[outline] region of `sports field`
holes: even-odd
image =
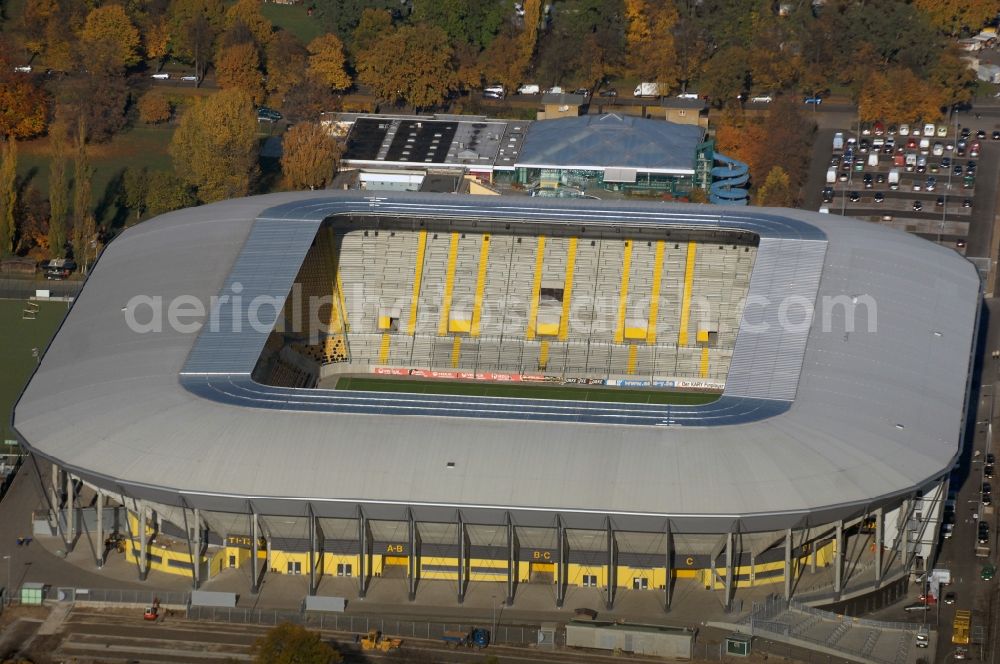
[[[34,320],[25,319],[24,311],[27,305],[24,300],[0,300],[0,418],[0,453],[8,452],[2,441],[14,437],[10,425],[13,405],[38,361],[33,354],[33,348],[41,355],[68,310],[68,304],[60,302],[41,302]]]
[[[685,405],[697,405],[709,403],[718,399],[719,394],[698,392],[682,392],[651,389],[632,389],[584,386],[553,385],[547,384],[499,383],[396,379],[376,377],[345,377],[337,381],[335,389],[361,391],[372,391],[522,398],[607,402]]]

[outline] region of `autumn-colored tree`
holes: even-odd
[[[949,36],[955,36],[964,28],[970,28],[976,30],[1000,12],[1000,1],[996,0],[914,0],[913,5],[930,18],[933,24]]]
[[[736,46],[732,46],[718,52],[705,64],[699,92],[708,95],[712,100],[713,104],[720,106],[736,102],[738,95],[746,89],[749,67],[746,49]]]
[[[48,204],[44,197],[35,186],[27,185],[18,197],[16,213],[15,217],[17,221],[17,239],[15,249],[17,255],[28,256],[36,258],[44,258],[49,256],[48,245],[48,230],[49,208]]]
[[[168,24],[165,16],[161,15],[146,21],[142,30],[142,39],[144,51],[149,58],[154,59],[162,59],[168,55],[170,47],[170,33]]]
[[[263,636],[256,640],[251,651],[254,664],[337,664],[342,661],[342,656],[322,639],[319,633],[310,631],[303,627],[289,623],[283,623],[271,629]]]
[[[324,34],[314,39],[307,47],[309,53],[307,74],[316,81],[335,89],[347,89],[351,84],[351,80],[345,69],[345,58],[343,44],[335,34]]]
[[[79,118],[85,119],[88,133],[88,140],[92,143],[106,142],[125,127],[127,120],[126,111],[129,103],[130,93],[126,79],[118,73],[108,72],[95,72],[66,79],[58,88],[57,97],[57,113],[66,119],[69,127],[76,127]]]
[[[170,101],[160,92],[153,90],[143,95],[139,100],[137,104],[137,108],[140,121],[149,124],[156,124],[168,121],[172,113],[172,109]]]
[[[48,227],[48,245],[53,257],[60,258],[65,256],[65,247],[67,240],[67,228],[69,217],[69,186],[67,168],[68,130],[64,122],[56,121],[51,127],[49,132],[50,154],[49,197],[50,216]]]
[[[901,110],[897,101],[892,95],[892,85],[887,76],[879,71],[872,71],[862,85],[858,97],[858,113],[861,121],[866,122],[881,120],[898,124]],[[903,121],[908,123],[909,119]]]
[[[391,34],[379,38],[359,56],[357,66],[360,78],[379,97],[393,102],[409,104],[419,109],[434,106],[444,101],[449,93],[457,88],[458,82],[452,63],[453,50],[448,43],[446,34],[438,27],[417,25],[403,27]]]
[[[15,140],[9,136],[5,139],[0,139],[0,258],[9,255],[13,252],[16,229],[15,220],[15,211],[17,204],[17,146]]]
[[[80,34],[81,47],[91,66],[103,68],[108,71],[120,70],[137,64],[141,59],[139,50],[140,42],[139,32],[120,4],[109,4],[90,10]]]
[[[275,101],[276,105],[283,105],[284,100],[290,90],[305,81],[305,75],[308,53],[295,37],[286,31],[281,30],[275,33],[266,50],[267,74],[266,88],[268,93]]]
[[[53,19],[46,25],[44,42],[45,46],[45,60],[49,67],[56,71],[63,72],[71,72],[78,69],[80,65],[79,55],[77,45],[77,37],[66,23],[57,19]]]
[[[224,23],[224,9],[222,0],[172,0],[168,10],[168,22],[171,50],[175,56],[193,63],[198,76],[203,76],[216,37],[222,30]]]
[[[146,213],[150,216],[155,216],[175,210],[193,206],[198,203],[193,188],[175,173],[167,171],[154,171],[149,173],[149,182],[155,182],[155,186],[149,187],[146,199]]]
[[[243,91],[250,97],[254,104],[259,104],[263,99],[263,76],[260,69],[260,58],[256,44],[249,42],[221,48],[215,59],[216,74],[219,85],[224,89],[238,89]]]
[[[625,0],[625,13],[628,27],[626,36],[627,44],[627,56],[626,65],[633,75],[642,80],[655,81],[667,88],[675,86],[680,75],[673,33],[680,16],[672,0]]]
[[[760,206],[783,207],[791,207],[794,203],[795,196],[788,173],[780,166],[774,166],[768,173],[764,183],[758,189],[755,198],[756,204]]]
[[[90,163],[87,141],[87,127],[85,118],[80,115],[76,132],[75,141],[74,179],[73,188],[72,237],[73,255],[85,272],[89,257],[92,253],[91,243],[96,240],[96,230],[92,205],[92,185],[93,169]]]
[[[524,26],[519,38],[517,47],[513,52],[513,69],[517,74],[516,78],[520,80],[527,72],[535,53],[537,43],[539,27],[541,20],[542,0],[525,0],[522,6],[525,13],[523,20]]]
[[[911,122],[918,119],[935,120],[941,115],[941,109],[949,103],[950,97],[946,89],[918,77],[909,68],[895,67],[884,73],[874,71],[867,77],[858,95],[859,116],[862,121],[870,121],[881,120],[892,123]]]
[[[208,202],[247,195],[257,171],[257,124],[252,101],[245,91],[232,87],[198,102],[184,114],[174,135],[169,150],[174,162],[176,172],[190,185],[197,189],[199,199]]]
[[[286,186],[291,189],[321,189],[327,186],[335,173],[340,152],[339,146],[326,129],[315,123],[299,123],[287,131],[283,138],[281,164]]]
[[[379,38],[394,30],[391,13],[384,9],[367,8],[362,11],[359,23],[352,36],[352,51],[355,55],[366,50]]]
[[[504,31],[493,40],[479,55],[478,67],[474,70],[464,68],[459,57],[460,66],[458,74],[460,84],[464,87],[470,87],[482,81],[473,80],[476,75],[486,80],[491,84],[499,83],[503,85],[509,90],[516,90],[519,85],[526,82],[524,78],[526,69],[519,58],[510,56],[517,53],[522,44],[523,35],[512,31]]]
[[[265,48],[271,39],[274,28],[270,21],[261,13],[259,0],[239,0],[226,10],[224,28],[229,29],[237,22],[242,22],[253,36],[258,45]]]
[[[31,77],[8,70],[0,72],[0,136],[12,136],[20,139],[29,138],[42,133],[46,127],[48,110],[46,93],[29,78]]]
[[[23,17],[25,33],[25,45],[31,53],[40,54],[45,50],[47,42],[46,35],[50,22],[59,14],[60,8],[57,0],[26,0],[23,10]]]
[[[131,216],[125,225],[130,226],[139,221],[147,209],[150,186],[149,174],[147,167],[128,167],[123,174],[120,201],[124,207],[134,211],[135,215],[134,220]]]

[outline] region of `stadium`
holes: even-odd
[[[14,425],[48,491],[51,527],[70,542],[83,527],[102,541],[109,525],[104,506],[124,506],[130,514],[120,528],[143,579],[149,569],[190,576],[195,587],[233,568],[247,572],[253,592],[265,573],[309,574],[311,593],[325,576],[350,577],[363,598],[374,578],[396,580],[412,600],[425,580],[453,582],[460,603],[471,584],[492,583],[511,606],[524,584],[546,584],[562,607],[568,588],[593,587],[611,607],[620,588],[658,592],[669,609],[676,583],[697,583],[729,605],[743,587],[767,585],[791,598],[802,575],[821,566],[831,575],[830,601],[900,582],[933,557],[949,475],[962,447],[981,296],[975,267],[948,249],[875,225],[796,210],[454,195],[305,192],[239,199],[167,214],[129,229],[107,247],[16,406]],[[166,533],[184,544],[171,548],[160,543]]]

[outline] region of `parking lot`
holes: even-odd
[[[996,153],[1000,152],[1000,131],[990,127],[963,127],[957,120],[950,125],[931,124],[916,126],[863,125],[851,131],[825,132],[818,140],[829,139],[828,148],[818,146],[828,157],[818,208],[823,211],[864,219],[916,234],[965,253],[971,236],[979,224],[991,225],[996,171]]]

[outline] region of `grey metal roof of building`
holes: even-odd
[[[697,126],[680,124],[609,113],[604,115],[592,115],[536,121],[529,128],[517,162],[517,167],[598,170],[606,168],[634,168],[644,172],[686,174],[694,174],[696,148],[703,142],[704,130]]]
[[[372,518],[401,518],[409,506],[418,518],[448,518],[460,507],[469,521],[500,522],[507,510],[521,524],[548,524],[557,512],[570,527],[599,526],[612,514],[619,529],[657,529],[670,522],[678,532],[779,529],[850,515],[921,486],[947,472],[959,450],[979,302],[979,279],[973,266],[950,250],[874,225],[801,211],[411,194],[378,198],[317,192],[280,194],[237,200],[171,213],[129,229],[107,248],[15,409],[15,429],[32,450],[111,490],[171,504],[235,511],[253,509],[268,513],[350,516],[361,503]],[[250,371],[320,221],[330,214],[348,212],[466,218],[484,216],[532,222],[739,229],[757,232],[761,242],[724,397],[708,407],[655,408],[623,405],[598,410],[573,402],[328,392],[262,386],[249,379]],[[124,310],[135,296],[209,298],[237,294],[272,294],[277,305],[258,331],[240,310],[240,335],[227,328],[138,333],[128,328]],[[797,326],[794,308],[814,302],[820,314],[832,297],[849,302],[867,296],[875,300],[876,332],[866,331],[870,315],[858,316],[856,331],[845,333],[845,309]],[[232,299],[214,305],[218,321],[232,321]]]

